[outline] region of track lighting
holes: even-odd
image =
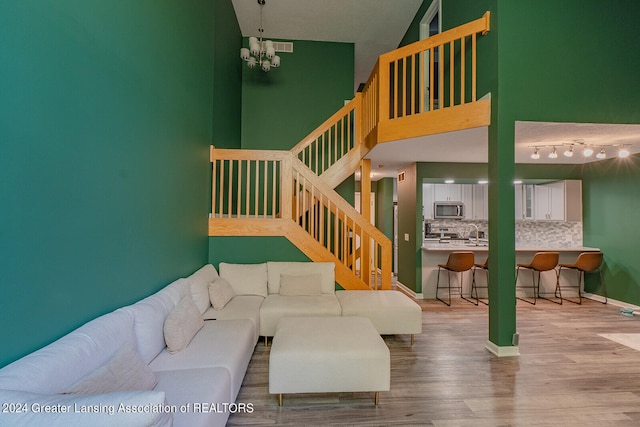
[[[570,145],[568,149],[563,152],[564,156],[568,157],[572,157],[573,155],[573,145]]]
[[[618,156],[622,158],[627,157],[628,157],[630,153],[628,149],[623,145],[622,145],[618,153]]]
[[[628,144],[607,144],[599,145],[596,151],[592,145],[587,145],[581,140],[575,140],[570,143],[564,143],[556,145],[542,145],[528,146],[533,150],[530,156],[531,159],[538,160],[541,156],[541,152],[550,148],[550,152],[547,155],[549,159],[558,159],[558,146],[565,147],[563,155],[568,158],[572,158],[574,154],[574,147],[577,146],[582,149],[582,155],[586,158],[590,157],[596,154],[595,157],[600,160],[607,158],[607,150],[611,147],[618,147],[617,156],[621,158],[625,158],[631,156],[630,145]]]
[[[531,158],[534,159],[539,159],[540,155],[539,156],[539,151],[538,147],[535,147],[533,153],[531,154]]]

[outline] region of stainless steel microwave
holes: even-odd
[[[445,202],[434,202],[434,219],[464,219],[464,205],[462,202],[452,201]]]

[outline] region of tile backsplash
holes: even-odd
[[[538,246],[561,247],[579,247],[583,246],[583,222],[545,221],[516,221],[515,225],[516,237],[516,246]],[[430,220],[432,229],[432,233],[439,233],[441,228],[447,228],[447,233],[458,233],[460,237],[466,237],[476,229],[469,224],[474,224],[478,226],[479,230],[484,232],[486,238],[488,235],[488,221],[444,220]]]
[[[534,246],[567,247],[579,247],[583,246],[583,222],[545,221],[516,221],[516,246]]]

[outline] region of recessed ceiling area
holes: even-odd
[[[631,154],[640,153],[640,125],[625,124],[570,123],[548,122],[516,121],[515,126],[515,162],[535,164],[582,164],[600,160],[593,155],[589,157],[582,156],[582,147],[588,145],[594,147],[597,153],[601,146],[606,146],[607,158],[615,157],[620,144],[627,146]],[[488,162],[488,127],[472,129],[379,144],[364,157],[370,159],[374,181],[383,177],[395,177],[398,170],[413,162],[445,162],[484,163]],[[563,152],[573,143],[575,154],[571,157],[564,157]],[[531,155],[535,146],[541,147],[539,160],[532,159]],[[547,157],[554,144],[559,156],[554,159]]]
[[[267,0],[263,10],[264,37],[288,40],[304,40],[354,43],[355,63],[354,88],[360,83],[366,82],[380,54],[396,49],[422,3],[421,0]],[[256,0],[232,0],[237,19],[243,36],[258,36],[260,8]],[[286,52],[282,55],[283,67],[286,67]]]

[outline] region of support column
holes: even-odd
[[[514,183],[515,165],[514,154],[515,122],[510,118],[499,117],[497,105],[497,98],[492,95],[492,117],[489,129],[489,229],[489,337],[486,348],[498,356],[515,356],[519,354],[518,349],[513,340],[516,330],[515,273],[515,206]]]

